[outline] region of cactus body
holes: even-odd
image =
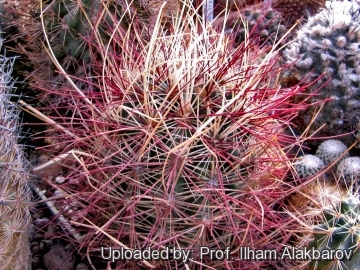
[[[272,9],[265,7],[257,7],[255,6],[241,11],[242,15],[241,20],[239,14],[238,21],[231,27],[235,30],[236,36],[235,40],[237,44],[241,44],[246,38],[246,33],[249,31],[257,31],[254,33],[260,37],[260,45],[265,45],[265,44],[270,46],[276,43],[279,39],[283,37],[287,30],[287,28],[284,24],[282,20],[282,16],[276,11]],[[248,29],[245,29],[242,20],[246,22]]]
[[[94,84],[99,86],[99,92],[86,92],[89,102],[80,98],[87,106],[80,106],[79,95],[63,84],[56,95],[66,100],[66,107],[76,118],[75,122],[66,117],[56,119],[67,130],[73,132],[58,140],[77,141],[65,145],[77,145],[76,155],[76,168],[63,176],[68,180],[59,184],[70,200],[76,200],[81,207],[69,216],[84,237],[80,244],[88,249],[90,255],[99,256],[99,246],[113,246],[120,242],[130,249],[140,250],[146,247],[159,250],[167,246],[193,250],[193,259],[186,264],[175,260],[142,262],[122,260],[115,263],[118,269],[140,269],[143,264],[164,269],[181,269],[203,267],[234,269],[249,269],[256,267],[267,266],[273,262],[246,262],[239,260],[216,261],[208,257],[203,260],[199,257],[199,249],[203,246],[220,249],[236,250],[242,243],[253,242],[255,247],[264,248],[267,243],[280,249],[279,242],[283,240],[283,230],[279,228],[280,213],[273,210],[273,203],[284,195],[282,183],[290,163],[280,144],[281,131],[286,119],[295,113],[293,108],[283,107],[299,88],[289,88],[285,95],[280,95],[272,77],[279,71],[274,67],[279,59],[278,51],[253,50],[252,46],[240,46],[234,49],[227,35],[213,31],[204,21],[184,26],[183,21],[192,21],[197,11],[191,9],[183,19],[174,22],[170,33],[162,29],[154,29],[149,43],[122,38],[119,31],[109,28],[114,34],[109,47],[94,39],[92,45],[99,47],[104,56],[99,65],[103,65],[104,74],[94,78]],[[262,236],[266,230],[275,230],[273,239],[264,242]],[[248,37],[251,42],[257,38],[254,30]],[[58,107],[53,105],[51,109],[61,114]],[[88,78],[84,78],[84,84],[91,84]],[[63,149],[64,154],[72,149]],[[121,54],[116,48],[123,49]]]
[[[341,161],[337,168],[337,176],[344,180],[347,184],[349,184],[353,183],[358,184],[358,183],[360,179],[360,157],[349,157]]]
[[[0,261],[1,269],[8,270],[25,270],[30,269],[30,255],[29,238],[31,217],[29,211],[30,198],[29,183],[29,178],[26,172],[26,164],[24,154],[21,147],[17,144],[19,123],[19,111],[10,100],[11,94],[13,90],[13,82],[11,75],[14,59],[10,59],[5,56],[0,56],[0,117],[1,121],[0,132]],[[0,38],[0,49],[4,39]]]
[[[309,125],[311,126],[310,133],[314,132],[324,124],[326,126],[318,134],[322,136],[339,135],[353,131],[358,123],[359,108],[360,67],[358,61],[360,50],[359,46],[360,36],[360,32],[358,28],[360,21],[360,12],[359,5],[354,1],[350,2],[344,1],[334,1],[327,4],[327,8],[310,18],[306,24],[299,30],[295,42],[288,46],[284,53],[289,63],[295,61],[292,71],[294,76],[300,80],[318,80],[308,89],[312,96],[308,102],[321,102],[327,100],[319,114],[313,119],[314,114],[320,107],[320,105],[313,106],[302,114],[301,118],[304,123],[303,130]],[[342,138],[348,147],[355,141],[355,137],[351,134]],[[304,95],[304,99],[309,97]]]
[[[345,251],[351,255],[350,259],[346,258],[342,261],[320,260],[309,262],[310,269],[318,269],[316,270],[330,269],[334,270],[339,269],[355,269],[359,267],[360,263],[360,253],[358,248],[358,244],[360,240],[359,214],[360,208],[360,201],[355,197],[349,197],[343,199],[335,206],[331,208],[325,208],[323,211],[323,223],[319,224],[313,228],[313,239],[310,243],[310,246],[320,251],[329,250],[337,250],[339,249]]]
[[[323,161],[325,166],[327,166],[336,160],[341,156],[344,154],[341,160],[338,161],[339,164],[342,159],[343,159],[349,156],[349,153],[343,154],[347,151],[347,148],[345,144],[338,140],[329,139],[321,143],[318,148],[316,152],[316,156],[320,158]]]
[[[314,175],[325,167],[324,163],[321,159],[316,156],[308,154],[307,155],[301,156],[294,164],[295,171],[297,172],[300,178],[310,177],[310,176]]]

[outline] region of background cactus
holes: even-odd
[[[315,157],[323,166],[323,171],[318,174],[319,170],[304,176],[313,176],[312,178],[303,182],[288,198],[288,204],[287,208],[290,216],[299,221],[300,229],[296,238],[299,242],[295,241],[294,246],[304,251],[308,251],[312,258],[308,257],[301,269],[306,265],[307,269],[313,270],[318,269],[356,269],[360,262],[359,260],[358,247],[360,233],[359,226],[359,210],[360,202],[358,198],[358,187],[360,161],[359,157],[349,157],[348,150],[346,146],[340,141],[331,139],[322,142],[316,152],[319,157],[324,161],[324,164],[318,157],[311,155],[305,155],[297,161],[294,162],[294,167],[297,172],[300,171],[299,176],[305,170],[303,160],[308,159],[312,161],[305,168],[311,169],[310,165],[316,164],[313,160]],[[347,254],[352,255],[350,258],[334,259],[328,259],[318,256],[329,256],[327,250],[337,251],[339,256]],[[325,170],[332,169],[333,164],[338,159],[331,173]],[[317,255],[317,259],[313,258]]]
[[[241,10],[241,17],[239,13],[236,23],[231,26],[236,35],[235,40],[237,44],[240,44],[246,40],[246,32],[257,31],[254,33],[260,37],[260,42],[259,42],[261,46],[265,45],[272,46],[278,41],[283,38],[287,30],[288,30],[283,21],[283,19],[280,13],[266,6],[255,6],[245,9]],[[246,25],[245,27],[242,20],[246,21]]]
[[[114,22],[108,17],[105,21],[98,22],[101,13],[106,12],[115,17],[123,15],[123,7],[113,2],[109,2],[108,11],[102,10],[103,6],[100,1],[85,0],[73,1],[68,0],[50,1],[40,1],[26,0],[22,6],[16,8],[6,7],[11,13],[17,15],[18,34],[12,37],[14,39],[19,36],[18,45],[18,51],[24,54],[30,59],[38,77],[42,76],[47,79],[52,79],[56,76],[54,65],[43,47],[47,47],[46,39],[49,41],[51,50],[64,69],[69,73],[75,73],[82,66],[89,61],[89,54],[86,40],[92,38],[104,38],[105,43],[104,24]],[[98,37],[89,37],[95,27]]]
[[[236,258],[237,247],[246,244],[254,248],[282,248],[290,236],[283,227],[287,220],[282,212],[274,210],[274,205],[282,199],[289,185],[283,185],[290,163],[283,146],[290,142],[283,137],[282,130],[296,113],[297,106],[292,107],[290,100],[302,88],[296,87],[280,90],[275,77],[280,72],[276,64],[279,59],[278,52],[273,48],[253,50],[252,42],[258,36],[249,34],[249,40],[234,50],[230,39],[223,33],[212,32],[191,8],[181,20],[175,20],[170,31],[159,25],[154,29],[149,43],[143,41],[135,25],[128,25],[139,40],[124,38],[122,29],[107,27],[112,37],[109,47],[94,39],[89,47],[96,48],[102,59],[94,64],[102,67],[102,71],[91,78],[81,78],[85,84],[95,86],[98,91],[76,92],[65,83],[54,93],[64,101],[62,108],[55,104],[42,110],[49,115],[61,116],[53,118],[62,134],[57,139],[66,146],[60,153],[70,153],[77,168],[64,167],[63,183],[52,183],[79,207],[70,214],[62,213],[83,237],[77,242],[68,235],[62,235],[91,257],[100,255],[99,247],[126,247],[130,249],[141,249],[150,246],[153,250],[171,246],[193,251],[193,259],[186,264],[175,260],[138,262],[125,260],[116,262],[117,268],[160,267],[164,269],[207,267],[233,269],[268,266],[280,262],[230,260],[218,261],[207,258],[201,261],[199,255],[200,245],[216,249],[230,248]]]
[[[246,40],[246,34],[255,31],[254,35],[256,34],[259,38],[259,40],[255,40],[253,46],[263,46],[265,45],[272,46],[280,40],[284,43],[284,36],[287,30],[288,30],[284,23],[283,18],[280,13],[271,8],[269,5],[263,3],[261,4],[246,5],[239,6],[237,10],[229,13],[228,15],[219,16],[211,23],[215,28],[219,27],[221,28],[224,24],[227,26],[226,31],[233,34],[235,39],[234,45],[237,46]]]
[[[356,269],[360,264],[360,253],[358,247],[360,237],[359,218],[360,202],[357,197],[348,197],[340,200],[337,204],[330,206],[330,205],[322,210],[322,222],[315,226],[312,233],[314,238],[310,243],[309,246],[321,251],[329,249],[334,250],[344,250],[352,253],[351,259],[344,258],[342,261],[338,260],[329,261],[325,260],[320,260],[309,262],[310,269],[320,269],[318,270],[329,269],[333,270],[340,269]]]
[[[353,185],[357,186],[359,185],[360,175],[360,157],[348,157],[343,160],[340,163],[337,168],[337,176],[342,179],[344,180],[347,185]]]
[[[339,164],[341,160],[349,156],[349,153],[347,153],[347,149],[346,145],[339,140],[330,139],[322,142],[318,147],[315,155],[321,159],[324,163],[325,166],[327,166],[334,162],[334,161],[338,160],[337,165]]]
[[[299,80],[311,81],[318,80],[308,89],[309,93],[317,93],[310,98],[306,94],[302,98],[318,104],[303,112],[299,117],[303,123],[302,132],[310,125],[310,135],[324,124],[325,125],[316,136],[342,135],[341,139],[348,146],[355,142],[355,134],[346,134],[354,131],[359,120],[359,84],[360,80],[359,57],[359,48],[360,34],[358,26],[360,21],[359,6],[356,1],[333,1],[327,3],[327,8],[312,17],[308,21],[298,32],[296,40],[288,46],[284,53],[288,62],[295,62],[291,73]],[[319,114],[315,114],[323,104]]]
[[[30,198],[29,183],[29,178],[26,169],[26,161],[22,149],[17,143],[19,131],[19,111],[14,103],[10,101],[12,95],[14,82],[11,76],[14,59],[1,55],[0,60],[0,117],[1,121],[0,132],[0,200],[0,261],[1,269],[10,270],[25,270],[30,269],[30,252],[29,243],[30,225],[31,219],[29,211]],[[2,48],[3,38],[0,38],[0,49]]]
[[[318,157],[314,155],[308,154],[307,154],[302,156],[293,164],[295,170],[299,176],[300,178],[304,178],[312,176],[319,172],[326,167],[323,161]]]
[[[61,106],[62,100],[54,100],[52,94],[62,85],[70,82],[58,73],[64,73],[75,76],[78,78],[91,77],[94,68],[91,57],[100,57],[96,54],[91,54],[90,50],[96,51],[96,48],[89,48],[89,41],[96,39],[99,43],[106,44],[111,36],[104,30],[108,27],[117,27],[123,31],[123,35],[131,39],[133,32],[128,31],[129,22],[136,20],[137,30],[144,40],[148,39],[151,28],[155,23],[160,11],[161,6],[165,1],[107,1],[106,4],[98,0],[64,0],[46,1],[26,0],[20,5],[3,5],[5,14],[13,17],[11,25],[16,25],[18,31],[11,36],[11,40],[16,44],[13,49],[17,54],[21,54],[24,58],[22,69],[22,74],[31,88],[35,88],[40,91],[31,94],[44,103],[55,103]],[[172,15],[175,16],[179,6],[179,1],[168,1],[162,12],[162,22],[168,21]],[[73,81],[81,91],[92,91],[93,87],[83,84],[81,79]],[[49,57],[50,51],[54,58]],[[122,24],[117,25],[118,21]]]

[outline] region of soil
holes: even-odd
[[[54,235],[62,230],[59,226],[53,224],[53,222],[50,222],[53,218],[50,212],[43,204],[38,204],[33,210],[32,216],[33,218],[33,231],[30,238],[30,247],[32,259],[31,265],[33,270],[89,270],[91,269],[86,259],[80,256],[73,245],[64,240],[54,238]]]

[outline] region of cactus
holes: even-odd
[[[314,175],[326,167],[324,163],[321,159],[316,156],[308,154],[305,155],[301,156],[293,165],[295,170],[299,176],[300,178],[304,178],[309,177]]]
[[[282,129],[296,112],[298,106],[291,107],[290,99],[302,88],[296,87],[281,90],[274,79],[280,70],[275,65],[279,58],[278,52],[273,48],[255,50],[250,44],[258,36],[249,34],[249,41],[234,49],[224,32],[216,33],[201,20],[193,24],[195,11],[190,9],[182,19],[174,22],[169,32],[159,25],[154,29],[149,43],[123,38],[120,31],[109,26],[108,31],[113,37],[108,47],[92,39],[92,44],[103,58],[97,65],[102,65],[102,72],[91,78],[81,78],[85,84],[98,86],[99,91],[85,92],[85,97],[65,84],[55,94],[65,101],[60,109],[56,104],[43,109],[46,114],[60,116],[55,118],[59,132],[65,133],[57,139],[67,146],[60,152],[69,154],[76,161],[75,168],[68,167],[62,183],[52,183],[67,196],[69,205],[72,201],[80,206],[70,214],[62,213],[83,237],[77,241],[61,234],[91,256],[100,256],[99,246],[140,250],[149,247],[153,250],[160,250],[170,246],[192,251],[192,259],[185,263],[181,261],[142,261],[120,260],[114,264],[119,269],[153,267],[165,269],[207,268],[246,269],[254,267],[266,267],[277,262],[266,261],[214,260],[207,256],[200,260],[200,246],[221,250],[229,248],[236,258],[236,251],[240,245],[248,244],[255,248],[281,248],[289,237],[282,228],[287,223],[281,212],[273,210],[275,203],[281,199],[289,185],[282,185],[290,164],[283,147]],[[135,37],[141,40],[141,35],[135,32]],[[68,114],[62,115],[62,109]]]
[[[11,76],[13,63],[15,59],[4,56],[0,56],[0,79],[1,83],[0,92],[0,117],[1,121],[0,134],[0,214],[0,259],[1,269],[8,270],[25,270],[30,269],[30,251],[29,242],[30,224],[31,220],[29,210],[30,199],[29,182],[29,178],[26,172],[26,163],[24,154],[21,147],[17,144],[19,128],[19,112],[16,106],[9,100],[12,95],[14,82]],[[0,49],[4,39],[0,38]]]
[[[347,152],[347,148],[345,144],[338,140],[331,139],[327,140],[326,140],[320,144],[316,151],[315,155],[321,159],[326,167],[335,161],[340,158],[336,164],[337,165],[345,158],[349,156],[349,154],[344,152]]]
[[[360,202],[358,198],[354,196],[351,196],[340,200],[337,204],[332,207],[325,207],[322,211],[322,222],[314,227],[312,231],[313,236],[313,240],[310,242],[309,247],[319,251],[323,254],[325,254],[327,250],[341,250],[350,256],[348,259],[346,254],[342,260],[331,260],[321,259],[312,261],[309,263],[310,269],[316,269],[321,270],[325,269],[329,270],[346,269],[357,269],[360,264],[360,253],[358,247],[360,239],[359,215],[360,207]]]
[[[348,157],[343,160],[340,163],[337,168],[337,176],[341,179],[343,179],[347,185],[355,184],[357,186],[360,179],[360,157]]]
[[[321,8],[325,7],[326,0],[271,0],[271,5],[276,11],[280,12],[284,19],[287,23],[287,25],[291,25],[295,23],[302,18],[307,19],[307,15],[315,15]]]
[[[238,44],[245,40],[245,36],[246,31],[250,31],[255,28],[260,38],[260,43],[271,45],[284,36],[287,31],[296,24],[297,20],[303,19],[302,23],[304,23],[308,16],[316,14],[318,10],[325,6],[325,0],[274,0],[270,1],[252,0],[240,0],[235,1],[223,0],[218,2],[215,8],[215,15],[219,15],[212,24],[216,26],[224,23],[224,17],[228,17],[226,23],[228,27],[228,31],[232,31],[236,33],[236,40]],[[223,16],[225,10],[231,11],[230,16]],[[249,30],[244,29],[243,21],[248,25],[244,26]],[[254,27],[255,23],[260,24],[260,27]],[[288,39],[292,34],[292,33],[287,35]],[[262,21],[257,20],[261,17]]]
[[[116,17],[121,16],[122,8],[114,2],[109,3],[108,10],[104,10],[101,1],[84,0],[74,1],[67,0],[45,1],[38,1],[28,0],[24,2],[25,9],[18,8],[13,13],[18,12],[18,19],[17,23],[19,30],[22,43],[26,42],[21,48],[21,53],[25,53],[27,57],[31,59],[34,69],[47,79],[52,79],[56,75],[54,65],[48,57],[46,52],[41,44],[50,49],[63,68],[69,73],[74,73],[89,61],[89,54],[86,40],[93,38],[99,38],[105,41],[106,33],[103,31],[105,23],[113,23]],[[100,17],[101,12],[111,12],[113,19],[108,17],[102,21],[97,21]],[[97,28],[98,37],[90,37],[94,27]]]
[[[230,26],[235,30],[236,36],[235,40],[237,44],[240,44],[246,40],[246,32],[256,31],[256,35],[260,36],[260,45],[269,45],[271,46],[283,38],[288,28],[284,25],[282,16],[276,11],[267,7],[255,7],[257,6],[245,9],[241,11],[243,17],[238,16],[238,20],[235,24]],[[243,22],[240,20],[244,20],[246,22],[248,29],[245,29]]]
[[[283,44],[285,42],[284,38],[287,28],[284,24],[283,19],[280,13],[268,7],[268,5],[261,4],[259,5],[251,5],[248,7],[243,7],[235,11],[230,12],[229,15],[224,15],[216,18],[212,23],[215,28],[219,27],[221,28],[225,23],[226,27],[226,32],[231,33],[234,37],[235,41],[234,45],[237,46],[242,43],[247,39],[247,33],[252,32],[259,37],[259,40],[254,40],[253,46],[262,46],[266,45],[271,47],[281,39]]]
[[[50,1],[24,0],[20,6],[3,5],[4,14],[10,14],[13,18],[6,18],[14,21],[11,25],[17,25],[18,33],[11,37],[19,45],[13,50],[24,55],[28,61],[24,63],[30,65],[31,72],[24,74],[30,78],[30,83],[40,86],[49,81],[53,82],[54,88],[58,88],[60,84],[66,83],[57,73],[62,72],[80,77],[92,75],[91,57],[98,57],[96,55],[89,52],[97,49],[88,47],[90,40],[97,39],[105,45],[111,38],[105,30],[108,27],[116,27],[126,35],[132,36],[131,32],[126,33],[130,22],[137,21],[138,29],[142,30],[141,34],[144,40],[148,37],[151,26],[155,24],[162,4],[167,2],[162,11],[162,22],[168,21],[171,17],[176,15],[180,6],[179,1],[123,1],[81,0],[60,0]],[[54,59],[50,58],[47,51],[53,53]],[[82,86],[81,82],[77,82],[78,87]],[[34,71],[38,74],[33,76]],[[120,20],[121,24],[117,25]]]
[[[303,122],[302,131],[306,130],[310,125],[310,135],[324,125],[317,135],[324,136],[341,135],[341,140],[348,146],[352,145],[356,139],[354,134],[348,134],[354,131],[358,123],[359,107],[360,68],[358,63],[360,34],[358,26],[360,22],[360,8],[356,1],[334,1],[327,3],[327,7],[311,18],[298,32],[296,40],[288,46],[284,53],[288,62],[296,62],[292,69],[293,76],[301,81],[315,81],[308,91],[313,94],[311,99],[306,94],[302,97],[315,105],[304,111],[300,116]]]

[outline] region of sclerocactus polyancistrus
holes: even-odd
[[[348,157],[349,155],[348,153],[344,154],[347,150],[347,149],[346,145],[339,140],[331,139],[328,140],[326,140],[319,145],[316,151],[315,155],[321,159],[324,163],[325,166],[327,166],[339,158],[343,155],[343,157],[336,163],[339,164],[342,159]]]
[[[273,79],[280,72],[276,63],[279,59],[279,53],[270,47],[268,51],[255,50],[250,44],[258,37],[249,33],[247,41],[234,48],[223,31],[217,34],[200,19],[198,24],[193,23],[195,11],[190,9],[181,20],[175,20],[169,33],[158,25],[153,32],[149,43],[141,40],[133,41],[124,37],[122,30],[109,27],[108,32],[112,34],[111,42],[105,45],[93,40],[94,45],[104,58],[97,64],[103,67],[102,72],[93,78],[99,88],[97,92],[86,92],[87,101],[65,84],[57,92],[66,102],[61,109],[54,105],[49,111],[56,111],[56,122],[68,131],[61,139],[69,142],[63,152],[76,148],[72,153],[78,165],[77,169],[71,170],[64,177],[73,178],[73,184],[68,181],[61,184],[62,190],[67,193],[69,199],[78,201],[82,208],[72,213],[73,224],[85,237],[74,245],[85,247],[89,256],[99,256],[99,246],[120,246],[139,251],[145,247],[158,250],[170,246],[194,251],[191,259],[186,263],[174,260],[158,261],[142,261],[120,260],[115,263],[118,269],[149,267],[159,267],[163,269],[209,268],[220,269],[239,269],[264,268],[277,262],[266,261],[214,260],[208,257],[199,258],[199,247],[236,250],[246,242],[253,248],[264,249],[270,245],[279,251],[283,246],[289,233],[282,227],[288,224],[281,213],[273,208],[276,201],[281,200],[289,187],[282,185],[290,164],[282,144],[280,131],[296,113],[297,105],[291,106],[292,97],[299,91],[300,87],[290,87],[279,95],[279,87]],[[71,119],[58,116],[65,107],[71,112]],[[140,39],[140,35],[135,27],[129,29]],[[84,107],[79,101],[87,102]]]
[[[310,134],[325,124],[325,126],[317,135],[321,136],[340,135],[354,131],[357,124],[360,111],[360,61],[360,31],[359,27],[360,21],[360,13],[359,6],[356,1],[334,1],[327,3],[327,7],[311,18],[298,32],[296,40],[283,51],[288,63],[295,62],[291,71],[298,80],[316,81],[308,90],[311,96],[304,94],[302,98],[319,105],[312,106],[299,115],[305,125],[300,128],[304,130],[310,125]],[[355,141],[355,136],[351,134],[340,138],[348,147]],[[315,113],[323,106],[316,118]],[[323,100],[328,100],[323,105]]]

